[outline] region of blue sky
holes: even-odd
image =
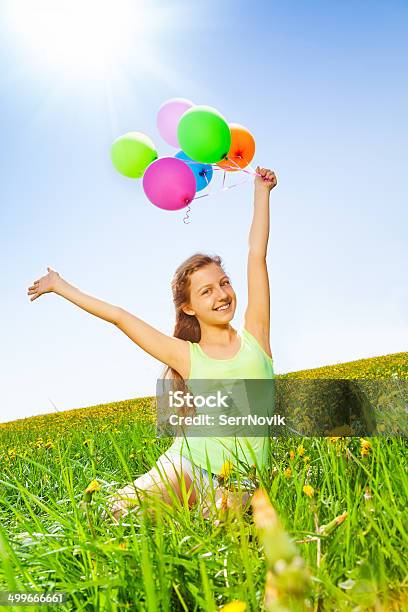
[[[195,201],[189,226],[183,223],[184,212],[167,213],[147,202],[140,182],[122,177],[112,167],[109,154],[113,139],[130,130],[143,131],[153,139],[160,155],[176,154],[156,132],[156,112],[163,101],[176,95],[216,107],[229,121],[244,124],[254,134],[257,146],[254,162],[275,169],[280,184],[271,194],[271,229],[268,259],[271,287],[271,344],[277,373],[407,350],[408,330],[406,270],[408,266],[407,225],[407,113],[408,3],[391,0],[382,2],[260,2],[253,6],[246,2],[200,3],[155,3],[155,15],[140,21],[142,6],[125,16],[130,46],[119,38],[109,70],[76,64],[63,65],[51,46],[30,43],[10,16],[10,2],[3,2],[0,31],[2,168],[0,221],[3,268],[0,353],[2,380],[0,422],[52,411],[91,405],[154,393],[161,366],[114,327],[89,315],[56,295],[44,295],[31,304],[25,289],[51,265],[70,283],[91,294],[123,307],[170,335],[175,321],[169,282],[177,265],[196,250],[221,254],[239,297],[235,326],[242,324],[246,295],[246,246],[252,208],[252,182]],[[22,10],[18,18],[37,28],[32,7],[30,16]],[[66,50],[67,56],[77,43],[74,35]],[[125,10],[126,3],[115,2],[116,11]]]

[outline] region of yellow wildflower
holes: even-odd
[[[314,490],[312,486],[310,485],[304,485],[303,488],[303,492],[309,497],[313,497],[314,493]]]
[[[305,450],[303,446],[304,445],[299,445],[297,449],[297,452],[299,456],[303,456],[305,452]]]
[[[284,475],[286,478],[290,478],[292,475],[292,471],[290,467],[289,467],[284,470]]]
[[[310,461],[310,457],[309,456],[305,456],[303,459],[304,463],[306,463]]]
[[[221,608],[220,612],[244,612],[246,609],[246,603],[243,602],[238,600],[234,600]]]
[[[291,460],[293,460],[295,457],[295,453],[292,449],[289,454]]]
[[[85,491],[85,493],[93,493],[100,490],[101,488],[97,480],[92,480],[90,484],[88,486]]]
[[[229,460],[225,461],[218,475],[219,479],[224,479],[228,478],[232,471],[233,467],[233,463]]]
[[[366,447],[370,449],[371,447],[372,446],[370,441],[363,438],[360,438],[360,445]]]
[[[360,438],[360,453],[362,457],[367,456],[369,453],[372,447],[371,442],[362,438]]]
[[[339,440],[342,438],[338,436],[331,436],[330,438],[329,436],[329,441],[334,444]]]

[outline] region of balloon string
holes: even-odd
[[[207,175],[205,171],[204,173],[204,178],[207,184],[207,186],[209,189],[208,193],[211,193],[213,185],[212,183],[210,186],[210,183],[207,177]]]
[[[245,157],[241,157],[241,158],[246,164],[246,168],[249,167],[253,174],[257,176],[261,176],[261,174],[257,172],[256,171]],[[235,164],[236,168],[245,172],[245,169],[240,167],[235,161],[235,160],[228,157],[227,156],[228,161],[229,161],[234,164]]]
[[[204,197],[207,197],[212,194],[208,193],[207,193],[200,196],[196,196],[195,198],[192,199],[195,200],[200,199]]]
[[[247,174],[254,175],[259,175],[253,170],[247,170],[246,168],[242,168],[236,164],[235,166],[225,166],[222,168],[219,169],[226,169],[224,168],[231,170],[238,170]]]
[[[228,190],[235,187],[245,183],[249,181],[249,177],[248,177],[244,179],[244,180],[229,186],[222,187],[219,191],[219,192],[223,191]],[[198,196],[197,196],[192,200],[194,201],[203,198],[207,197],[211,197],[212,195],[216,195],[217,192],[213,193],[208,193]],[[190,223],[189,222],[184,219],[188,219],[188,212],[190,211],[190,207],[188,207],[186,217],[182,220],[186,223]]]
[[[235,162],[236,161],[232,159],[227,156],[227,159],[229,162],[234,164],[238,170],[241,170],[241,167]]]
[[[256,172],[256,171],[251,165],[245,158],[243,158],[245,162],[246,161],[247,162],[247,166],[253,171],[255,175],[259,176],[263,176],[261,174]]]
[[[191,221],[189,219],[189,213],[191,210],[190,204],[186,210],[186,214],[184,218],[183,217],[183,221],[185,224],[189,224]]]
[[[215,163],[209,163],[199,162],[192,160],[182,160],[186,163],[190,165],[211,166],[214,170],[218,170],[225,171],[225,169],[232,170],[238,170],[250,174],[261,176],[250,164],[245,158],[242,158],[247,164],[251,171],[250,171],[245,168],[241,168],[234,160],[227,157],[227,160],[231,162],[234,166],[229,165],[222,167],[219,166]]]
[[[249,171],[243,168],[240,168],[239,166],[239,171],[243,172],[244,173],[252,175],[256,175],[258,173],[251,171]],[[238,170],[236,167],[230,166],[222,166],[224,167],[219,169],[222,170],[226,170],[224,169],[237,171]]]
[[[224,187],[221,191],[224,191],[240,185],[245,183],[248,182],[249,178],[250,177],[248,177],[244,179],[244,180],[237,183],[233,184],[229,186]]]
[[[224,172],[223,177],[222,187],[219,191],[223,191],[231,189],[248,182],[249,176],[242,181],[241,181],[228,186],[225,185],[226,177],[226,170],[237,170],[252,175],[261,176],[261,174],[256,171],[245,158],[242,158],[250,169],[242,168],[232,159],[227,156],[226,158],[233,166],[224,164],[222,168],[215,163],[205,164],[202,162],[197,162],[193,160],[182,160],[186,163],[204,166],[210,166],[215,170],[220,170]],[[209,192],[199,196],[194,197],[193,201],[216,194],[210,192],[212,191],[213,185],[211,185]],[[186,210],[186,214],[183,219],[184,224],[190,224],[190,221],[189,213],[191,210],[190,204]],[[206,187],[210,184],[205,172],[202,173],[207,184]]]

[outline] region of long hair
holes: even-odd
[[[193,273],[202,268],[213,263],[223,268],[221,258],[216,255],[212,256],[201,253],[196,253],[179,265],[174,274],[171,285],[176,317],[173,336],[183,340],[198,343],[201,338],[201,330],[199,322],[196,316],[186,314],[181,307],[188,305],[190,301],[191,277]],[[164,393],[180,391],[186,393],[191,391],[183,378],[178,371],[166,365],[162,376]],[[194,406],[190,407],[184,406],[178,410],[178,416],[196,416],[196,410]],[[184,435],[184,429],[180,424],[176,428],[176,436]]]
[[[223,268],[221,256],[216,255],[212,256],[201,253],[196,253],[183,262],[177,269],[173,277],[171,285],[174,305],[176,312],[176,318],[173,336],[180,339],[197,343],[201,340],[201,329],[198,319],[193,315],[186,314],[181,307],[188,305],[190,301],[191,275],[198,270],[213,263]],[[167,366],[164,371],[163,378],[172,378],[175,384],[183,385],[183,379],[179,373],[171,367]]]

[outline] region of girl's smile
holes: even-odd
[[[231,303],[231,301],[229,301],[229,302],[214,309],[215,310],[219,312],[224,312],[230,309]]]

